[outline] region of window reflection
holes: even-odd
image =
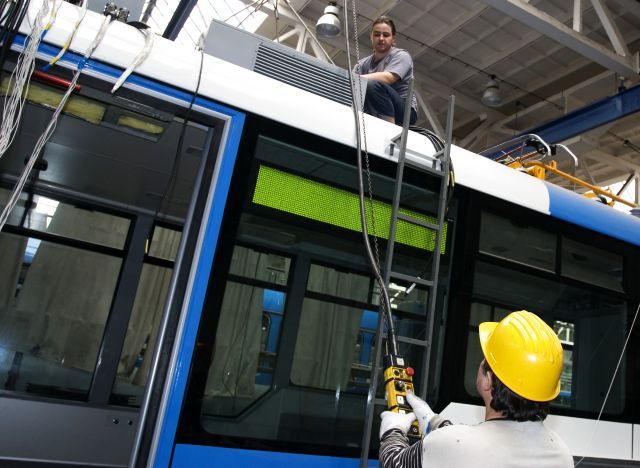
[[[117,374],[110,403],[131,406],[140,406],[149,371],[152,353],[155,347],[158,329],[164,308],[172,272],[171,268],[163,267],[144,263],[138,286],[131,316],[129,320],[125,341],[118,365]]]
[[[562,245],[562,275],[568,277],[599,286],[618,291],[622,291],[622,285],[623,263],[621,256],[611,252],[565,238],[563,238]]]
[[[489,212],[483,212],[482,216],[479,247],[480,252],[549,271],[555,271],[556,253],[556,235],[530,226],[517,224],[512,220],[498,216]]]
[[[278,346],[286,298],[285,292],[243,283],[240,279],[227,281],[224,294],[212,358],[204,392],[202,414],[214,414],[224,416],[238,414],[270,389],[272,385]],[[261,252],[244,246],[235,246],[231,260],[230,273],[249,280],[260,280],[277,285],[287,284],[290,263],[290,259],[276,254]]]
[[[575,324],[570,322],[555,320],[552,327],[559,337],[563,347],[563,368],[560,380],[561,384],[560,394],[556,402],[559,406],[571,406],[572,399],[573,365],[573,350],[575,342]]]
[[[612,375],[618,361],[620,348],[625,339],[627,330],[627,319],[626,304],[623,299],[588,287],[580,287],[540,278],[478,261],[475,272],[473,294],[488,304],[494,303],[509,304],[512,310],[526,309],[536,313],[553,326],[563,342],[565,361],[562,379],[562,395],[556,403],[573,409],[598,412],[609,383],[602,375]],[[626,360],[623,360],[604,411],[610,414],[620,414],[625,406]],[[465,387],[470,394],[475,394],[471,389],[471,376],[477,368],[477,352],[468,351],[474,346],[472,342],[477,341],[477,328],[475,324],[481,311],[471,313],[472,326],[470,333],[465,376]],[[499,320],[507,308],[493,308],[493,320]]]
[[[130,224],[129,219],[95,210],[65,203],[50,198],[35,194],[23,193],[8,219],[6,224],[56,235],[68,238],[119,249],[124,248]],[[10,195],[10,191],[0,188],[0,199],[4,204]]]
[[[121,265],[121,259],[97,253],[43,241],[37,245],[26,238],[8,234],[0,234],[0,249],[4,260],[0,266],[1,287],[0,298],[0,346],[2,350],[0,365],[0,380],[6,390],[73,399],[84,399],[88,390]]]

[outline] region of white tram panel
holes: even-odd
[[[199,91],[200,95],[346,145],[356,148],[356,136],[353,112],[349,107],[283,83],[214,57],[205,55]],[[457,183],[527,207],[543,213],[549,214],[548,193],[541,182],[501,166],[461,148],[453,147],[452,156]],[[201,53],[190,51],[172,41],[156,36],[151,54],[134,72],[190,92],[195,91],[200,70]],[[144,45],[144,38],[137,29],[115,21],[110,25],[105,37],[94,53],[93,58],[123,69],[131,63]],[[365,114],[366,149],[371,153],[389,159],[390,141],[400,133],[400,127]],[[79,8],[67,3],[63,3],[50,31],[46,35],[46,42],[59,46],[63,45],[78,18]],[[102,15],[89,11],[82,23],[71,45],[72,50],[81,54],[88,48],[104,19]],[[428,164],[435,150],[431,142],[424,136],[410,131],[407,146],[408,159],[424,159]],[[32,1],[29,18],[20,29],[26,35],[42,1]],[[111,77],[102,77],[114,82]]]
[[[568,446],[570,451],[574,457],[584,457],[626,460],[640,460],[640,438],[637,434],[640,426],[631,424],[588,419],[553,415],[549,415],[543,423],[556,432]],[[485,407],[460,403],[451,403],[440,413],[443,417],[450,420],[455,424],[475,425],[483,421],[485,416]]]

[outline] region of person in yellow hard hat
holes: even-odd
[[[563,351],[559,339],[553,330],[535,314],[525,311],[512,312],[500,322],[486,322],[479,325],[480,342],[484,358],[478,369],[476,387],[485,404],[485,421],[474,426],[454,425],[434,413],[426,402],[411,394],[406,398],[415,412],[406,414],[382,412],[381,429],[380,467],[387,468],[445,467],[450,468],[550,467],[557,468],[573,467],[573,459],[566,445],[557,434],[542,424],[549,411],[549,402],[558,396],[560,389],[560,377],[563,365]],[[410,447],[406,435],[411,424],[417,417],[424,438]]]

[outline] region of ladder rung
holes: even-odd
[[[411,276],[396,272],[389,272],[391,277],[411,283],[413,283],[424,286],[429,288],[433,286],[433,281],[427,280],[420,278]]]
[[[422,340],[414,338],[402,336],[398,336],[396,341],[424,347],[426,347],[425,348],[430,346],[429,342],[426,340]]]
[[[436,231],[440,230],[438,225],[409,215],[406,215],[402,213],[398,213],[398,219],[417,225]]]

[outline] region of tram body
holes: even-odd
[[[133,27],[115,21],[90,59],[80,80],[83,112],[67,110],[44,154],[50,168],[39,173],[1,236],[1,248],[25,251],[31,244],[31,256],[15,255],[14,274],[2,273],[8,293],[0,315],[7,330],[2,346],[5,384],[0,403],[9,417],[0,422],[0,460],[106,466],[262,466],[357,467],[359,460],[379,298],[362,246],[357,200],[356,135],[350,107],[157,37],[152,52],[114,96],[108,90],[144,45],[144,37]],[[640,466],[640,391],[637,380],[638,333],[633,332],[599,423],[595,423],[640,299],[640,220],[455,146],[450,152],[457,182],[447,215],[446,235],[438,247],[427,229],[405,227],[398,231],[395,258],[397,270],[419,277],[435,248],[442,252],[430,375],[416,377],[434,408],[456,423],[476,424],[483,419],[483,408],[475,390],[475,374],[481,358],[476,325],[519,309],[535,311],[557,331],[566,349],[561,392],[546,423],[560,434],[585,467],[614,460],[619,466]],[[382,257],[385,250],[397,155],[391,144],[400,128],[365,114],[364,123],[375,207],[372,219]],[[0,163],[4,198],[22,169],[25,153],[52,111],[32,96],[17,141]],[[390,290],[398,332],[413,339],[425,339],[427,292],[417,287],[407,295],[407,285],[394,284]],[[419,216],[432,217],[438,204],[438,180],[413,167],[406,167],[401,207]],[[77,8],[64,2],[38,51],[39,64],[56,56],[77,21]],[[87,13],[68,52],[51,72],[67,76],[78,64],[103,20],[101,15]],[[406,153],[413,166],[430,165],[436,151],[428,138],[410,131]],[[40,216],[35,208],[45,196],[60,203],[54,214]],[[401,351],[417,370],[424,366],[419,350],[404,344]],[[378,421],[373,428],[369,466],[376,466]],[[26,19],[13,48],[20,52],[31,25]],[[105,107],[99,118],[87,117],[90,105]],[[32,436],[42,441],[37,450],[28,442]],[[31,18],[42,2],[33,1]],[[39,423],[25,415],[44,415]],[[53,287],[55,276],[66,284]]]

